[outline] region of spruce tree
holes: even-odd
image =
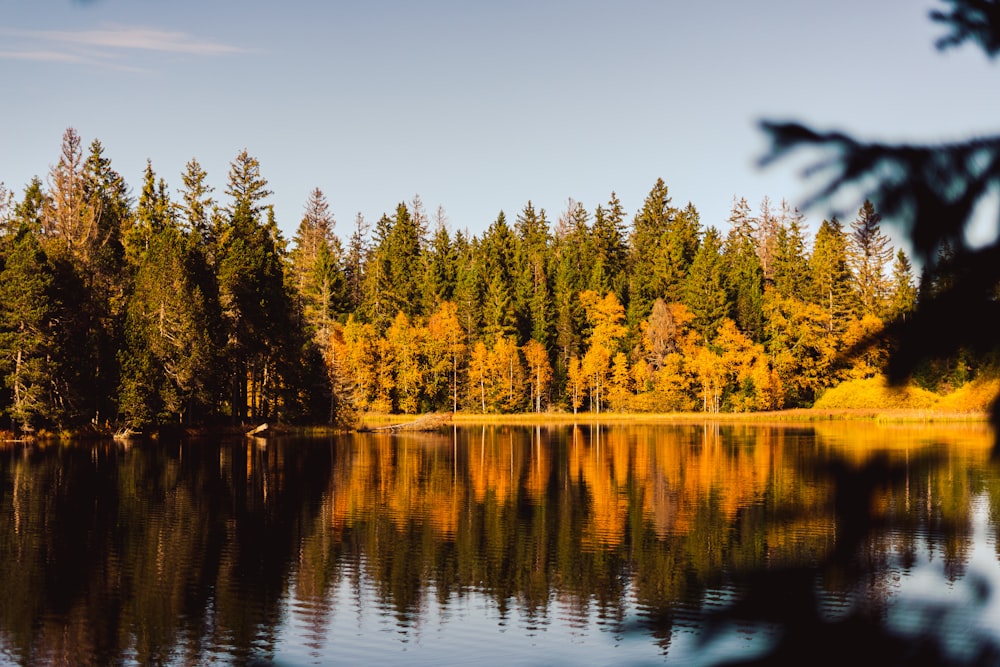
[[[221,229],[216,232],[220,302],[227,332],[226,354],[228,375],[230,415],[236,423],[268,417],[276,407],[277,395],[281,380],[279,366],[291,360],[282,356],[288,343],[299,333],[291,317],[290,302],[284,286],[283,245],[265,201],[270,194],[256,159],[242,151],[232,163],[226,191],[232,199],[221,222]]]
[[[838,336],[843,333],[847,320],[855,310],[854,293],[852,289],[852,279],[848,263],[848,241],[842,225],[836,217],[821,223],[814,240],[813,251],[809,259],[809,271],[812,290],[809,301],[819,306],[825,312],[827,321],[826,327],[828,336]]]
[[[917,288],[914,284],[912,264],[904,251],[900,248],[896,254],[892,269],[892,279],[890,287],[890,294],[888,308],[888,316],[893,319],[907,319],[917,306]]]
[[[480,336],[483,308],[482,271],[478,249],[479,242],[474,236],[469,240],[464,232],[456,233],[454,244],[457,261],[455,296],[457,307],[457,315],[467,341],[477,341]]]
[[[623,299],[627,282],[626,265],[628,257],[628,249],[624,219],[624,211],[616,195],[613,191],[606,209],[599,205],[595,210],[592,228],[593,266],[589,288],[600,293],[613,291]]]
[[[770,285],[784,298],[793,297],[801,298],[810,292],[808,262],[805,233],[801,214],[796,210],[792,211],[786,201],[783,200],[776,235]]]
[[[662,247],[655,260],[656,279],[654,283],[656,293],[664,298],[669,303],[681,302],[683,295],[683,285],[698,248],[701,231],[700,216],[694,205],[689,202],[684,209],[674,211],[667,221],[667,228],[661,240]]]
[[[744,197],[735,201],[730,218],[731,227],[723,247],[723,255],[726,272],[725,280],[730,303],[730,315],[740,330],[754,341],[761,341],[764,329],[763,310],[764,276],[757,249],[754,221],[750,214],[750,209]]]
[[[858,216],[851,224],[851,232],[849,236],[848,259],[856,288],[857,299],[862,315],[870,315],[881,316],[885,308],[885,303],[889,286],[885,276],[885,268],[894,255],[889,238],[880,231],[881,216],[876,212],[871,200],[866,200],[858,212]]]
[[[453,298],[456,276],[456,267],[451,238],[447,225],[447,219],[443,207],[439,207],[435,216],[434,231],[423,255],[421,286],[422,312],[431,313],[436,311],[440,304]]]
[[[421,217],[414,218],[410,211],[404,203],[399,203],[384,245],[385,259],[396,311],[402,311],[411,316],[419,314],[421,299],[420,273],[421,239]]]
[[[7,400],[0,402],[14,425],[21,430],[30,430],[43,425],[52,425],[63,421],[60,407],[50,388],[58,384],[58,369],[53,362],[55,347],[58,343],[54,321],[56,313],[51,300],[51,287],[54,277],[45,255],[36,236],[26,224],[5,244],[0,273],[0,372]]]
[[[136,272],[133,292],[128,305],[126,321],[126,345],[122,353],[123,372],[120,389],[120,407],[132,426],[141,427],[154,424],[190,422],[193,417],[205,415],[213,406],[214,341],[210,338],[210,310],[192,272],[188,254],[192,249],[176,225],[168,225],[157,230],[149,240],[148,251],[141,256]]]
[[[489,341],[515,333],[517,324],[516,303],[516,238],[507,223],[502,210],[483,236],[479,248],[479,263],[483,268],[482,278],[483,312],[483,334]]]
[[[43,183],[39,177],[34,176],[26,188],[21,201],[16,204],[13,212],[12,233],[16,233],[21,225],[26,225],[30,231],[40,237],[44,236],[44,230],[46,222],[44,217],[48,206],[47,200],[48,196],[44,189]]]
[[[515,261],[515,307],[520,340],[535,339],[547,347],[551,334],[551,270],[549,266],[551,238],[544,209],[536,211],[529,200],[518,216],[515,225],[516,242]]]
[[[648,316],[653,302],[658,296],[663,296],[658,288],[662,283],[656,273],[657,266],[664,264],[658,260],[662,249],[662,242],[670,221],[677,211],[671,206],[671,200],[665,183],[661,177],[656,182],[633,219],[632,229],[628,239],[629,253],[628,267],[629,277],[628,289],[629,295],[628,312],[628,323],[633,327]]]
[[[726,277],[727,273],[721,251],[722,244],[718,230],[710,226],[705,232],[684,284],[683,297],[682,301],[694,317],[691,327],[707,341],[714,339],[719,325],[729,315],[730,304],[727,290]]]
[[[180,219],[184,223],[186,233],[199,245],[207,246],[212,242],[211,233],[211,214],[214,204],[211,195],[213,189],[207,183],[207,174],[196,159],[191,159],[186,165],[182,177],[182,186],[180,190],[182,201],[180,208]]]
[[[363,288],[364,282],[365,267],[368,260],[369,250],[367,235],[370,227],[360,212],[355,215],[355,225],[349,240],[344,266],[346,288],[345,299],[345,308],[350,313],[357,312],[362,303],[364,292]]]

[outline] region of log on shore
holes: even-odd
[[[433,413],[424,415],[413,421],[372,428],[367,429],[374,432],[421,432],[434,431],[442,427],[450,424],[452,419],[452,413]]]

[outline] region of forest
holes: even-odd
[[[98,139],[87,147],[72,127],[63,134],[60,155],[44,181],[36,176],[19,196],[0,183],[0,410],[15,432],[281,422],[345,425],[359,412],[747,412],[811,406],[832,386],[881,376],[894,341],[879,334],[887,323],[905,320],[921,301],[947,288],[954,272],[944,245],[933,272],[920,273],[881,229],[881,214],[867,201],[849,221],[823,220],[812,235],[803,215],[786,202],[761,201],[756,209],[736,196],[725,230],[703,224],[693,203],[675,207],[666,182],[658,179],[631,220],[615,194],[591,210],[571,199],[555,220],[528,201],[510,222],[502,210],[481,236],[451,229],[443,207],[430,216],[417,196],[371,223],[358,213],[346,241],[338,238],[327,198],[318,187],[309,195],[293,239],[284,239],[268,200],[272,196],[258,160],[242,150],[231,163],[224,195],[217,199],[198,160],[188,162],[175,192],[148,162],[137,196],[113,166]],[[991,372],[992,360],[960,354],[923,364],[912,383],[944,394]]]

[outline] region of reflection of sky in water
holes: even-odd
[[[474,590],[441,602],[431,585],[419,609],[402,612],[381,600],[362,563],[360,572],[352,566],[317,609],[295,599],[294,585],[284,603],[284,621],[275,655],[278,665],[363,664],[463,665],[472,663],[514,665],[649,664],[702,665],[754,657],[767,647],[770,630],[736,625],[707,644],[701,642],[694,615],[689,623],[678,617],[665,654],[643,622],[643,613],[628,586],[628,607],[623,619],[602,619],[597,604],[581,605],[553,594],[547,609],[530,615],[513,600],[506,609],[500,609],[495,599]],[[916,563],[907,570],[894,566],[885,573],[885,589],[891,597],[888,619],[891,629],[911,638],[933,630],[946,639],[944,646],[952,658],[966,659],[985,636],[1000,642],[1000,563],[990,525],[988,498],[981,494],[972,501],[972,540],[964,575],[948,582],[941,553],[929,553],[926,542],[918,544]],[[706,591],[706,606],[724,605],[733,593],[727,590]],[[842,600],[826,600],[835,613]]]
[[[995,538],[990,531],[989,502],[984,494],[973,499],[971,512],[972,540],[964,575],[952,582],[948,581],[940,554],[930,555],[926,548],[918,550],[918,559],[911,572],[900,580],[895,601],[889,615],[890,626],[904,634],[915,636],[931,630],[945,638],[944,646],[955,659],[968,659],[970,651],[979,646],[983,637],[992,637],[994,641],[1000,641],[1000,561],[997,556]]]
[[[302,616],[286,608],[285,623],[275,657],[280,665],[349,664],[467,665],[472,664],[536,665],[624,664],[634,665],[662,663],[662,652],[646,632],[613,631],[599,618],[597,611],[582,616],[576,606],[554,598],[545,614],[530,616],[514,604],[502,611],[494,600],[475,591],[450,599],[442,605],[431,587],[417,618],[401,625],[395,610],[379,602],[369,579],[363,575],[360,584],[345,576],[332,594],[333,605],[319,645],[313,629],[305,623]]]

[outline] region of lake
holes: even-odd
[[[332,438],[8,446],[0,452],[0,665],[382,664],[587,665],[708,664],[804,650],[831,657],[859,638],[887,655],[987,664],[1000,641],[999,564],[1000,468],[990,458],[994,434],[984,425],[890,425],[831,421],[796,425],[707,423],[460,427],[435,434],[353,434]]]

